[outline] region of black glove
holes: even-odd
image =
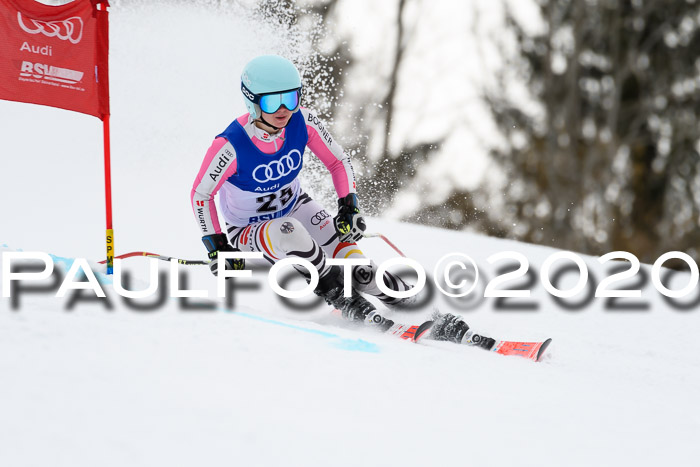
[[[215,234],[202,237],[202,241],[209,252],[208,256],[210,260],[209,266],[211,271],[215,276],[218,275],[218,252],[226,252],[241,251],[233,248],[229,243],[224,233],[221,234]],[[240,258],[225,259],[225,269],[230,270],[241,270],[245,269],[245,259]]]
[[[338,200],[339,209],[334,221],[336,229],[342,242],[357,241],[362,237],[366,227],[365,221],[360,214],[359,203],[358,197],[355,193],[351,193],[346,196]]]

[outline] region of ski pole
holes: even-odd
[[[391,247],[400,255],[403,257],[407,256],[387,238],[387,237],[380,233],[364,233],[363,236],[365,238],[380,238],[383,240]]]
[[[208,260],[192,260],[176,258],[143,251],[137,251],[115,256],[114,259],[123,259],[131,257],[142,257],[153,258],[164,261],[170,261],[173,259],[182,265],[207,265],[211,262]],[[362,235],[365,238],[381,238],[401,256],[406,257],[404,253],[390,241],[387,237],[380,233],[366,233]],[[100,264],[105,264],[106,260],[97,262]]]
[[[138,256],[150,258],[154,258],[159,260],[166,261],[176,260],[179,264],[186,265],[207,265],[211,262],[207,260],[190,260],[171,257],[148,252],[138,251],[140,252],[132,252],[117,256],[114,257],[114,259],[121,259]],[[100,261],[99,264],[105,264],[107,261]]]

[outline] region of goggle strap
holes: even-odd
[[[242,81],[241,83],[241,89],[244,95],[249,99],[255,104],[258,104],[260,100],[261,96],[252,92]]]
[[[293,91],[298,91],[301,98],[303,86],[286,90],[259,94],[254,93],[247,87],[243,81],[241,81],[241,89],[244,94],[245,95],[256,104],[257,104],[262,96],[269,95],[278,94],[282,94]]]

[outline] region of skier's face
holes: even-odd
[[[282,106],[274,113],[270,114],[263,112],[262,111],[264,120],[279,128],[285,127],[288,123],[292,115],[292,111],[288,110],[286,107]]]

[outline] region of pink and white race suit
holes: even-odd
[[[308,147],[314,155],[320,159],[330,172],[338,198],[356,191],[354,172],[349,158],[327,130],[316,114],[304,107],[293,114],[287,126],[276,134],[271,134],[257,127],[248,114],[241,116],[216,138],[206,154],[192,189],[191,200],[195,216],[203,236],[222,232],[214,197],[219,192],[219,204],[227,227],[226,232],[232,246],[243,251],[262,252],[267,260],[272,263],[286,257],[298,257],[310,261],[322,277],[330,270],[325,258],[365,258],[356,243],[340,242],[331,215],[301,189],[298,175],[302,169],[304,149]],[[354,287],[360,291],[372,294],[388,304],[395,301],[378,290],[374,280],[376,266],[371,260],[369,265],[353,267]],[[411,287],[393,274],[387,273],[383,277],[388,288],[401,291]]]

